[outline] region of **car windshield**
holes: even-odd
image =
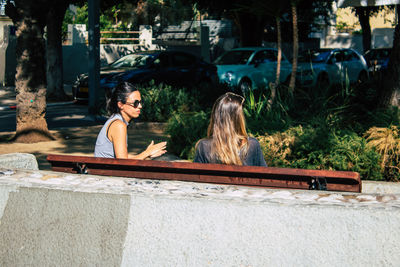
[[[326,50],[306,50],[299,54],[298,58],[298,62],[307,62],[318,63],[325,62],[327,59],[331,52],[332,51]]]
[[[249,58],[254,52],[255,51],[249,50],[237,50],[233,51],[229,51],[218,58],[213,62],[217,65],[236,65],[245,64],[247,63]]]
[[[367,51],[365,55],[364,56],[367,60],[376,59],[384,59],[388,58],[390,54],[390,50],[384,49],[379,49],[375,50],[371,50]]]
[[[129,67],[141,67],[147,65],[154,57],[153,55],[145,54],[132,54],[123,57],[119,59],[110,65],[110,66],[114,68]]]

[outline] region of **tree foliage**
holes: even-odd
[[[161,29],[172,24],[178,24],[185,20],[191,20],[195,15],[193,6],[184,2],[181,0],[168,0],[164,1],[156,0],[130,0],[122,0],[118,1],[102,1],[101,3],[100,26],[101,30],[110,30],[114,29],[127,30],[137,30],[140,25],[149,25],[153,26],[153,29]],[[64,26],[64,30],[66,30],[67,24],[84,24],[88,25],[88,6],[87,2],[82,2],[77,7],[75,11],[68,10],[65,17]]]
[[[239,30],[242,46],[251,45],[261,45],[263,40],[272,41],[276,41],[277,32],[276,21],[277,16],[281,17],[282,27],[282,32],[287,33],[282,36],[284,41],[292,41],[292,15],[290,0],[275,1],[269,0],[249,0],[245,2],[238,0],[234,0],[230,1],[226,0],[218,1],[194,0],[187,0],[188,2],[195,3],[201,12],[208,15],[208,17],[217,19],[226,18],[232,19],[235,23]],[[299,40],[307,39],[310,33],[315,30],[328,23],[332,12],[332,4],[333,0],[320,0],[316,1],[300,0],[295,2],[298,10]]]

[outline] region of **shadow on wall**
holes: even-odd
[[[16,64],[16,46],[15,27],[11,25],[12,21],[3,20],[5,21],[0,21],[0,85],[5,86],[12,86],[15,84]]]
[[[78,44],[63,46],[63,67],[64,83],[69,84],[73,83],[76,79],[79,74],[83,73],[88,72],[89,64],[89,51],[87,45],[83,43]]]

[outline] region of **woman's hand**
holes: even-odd
[[[162,142],[155,144],[154,145],[154,141],[152,141],[149,145],[145,151],[146,154],[148,154],[148,157],[153,158],[159,157],[160,156],[167,152],[166,150],[166,146],[167,142]]]

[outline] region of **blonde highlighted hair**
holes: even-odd
[[[211,141],[211,160],[225,164],[239,165],[243,164],[242,160],[246,156],[248,149],[248,136],[246,130],[245,120],[242,108],[244,100],[242,96],[229,92],[228,92],[218,98],[214,104],[207,132],[207,136]]]

